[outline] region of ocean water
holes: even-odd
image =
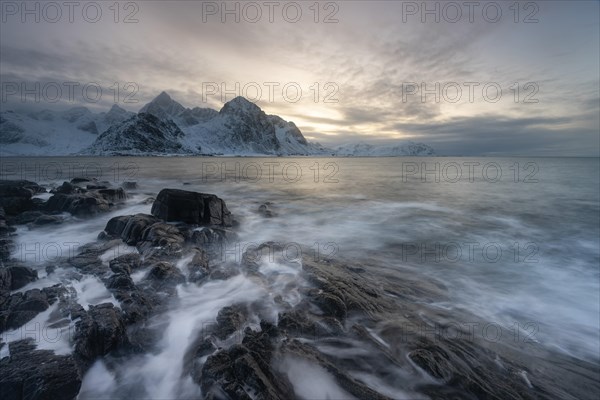
[[[303,158],[235,158],[201,157],[139,158],[115,157],[111,158],[5,158],[0,165],[0,179],[28,179],[51,187],[77,176],[95,177],[116,185],[135,180],[139,185],[122,209],[90,219],[71,218],[68,224],[37,229],[19,228],[15,256],[42,265],[55,255],[63,255],[94,239],[111,216],[150,211],[150,205],[141,202],[164,188],[178,188],[216,194],[223,199],[239,224],[239,240],[221,256],[238,262],[244,249],[270,240],[283,243],[290,258],[306,250],[353,261],[367,268],[383,268],[389,273],[409,273],[415,279],[442,281],[448,290],[448,298],[434,306],[447,310],[463,310],[501,326],[505,335],[518,333],[546,347],[586,360],[599,362],[600,302],[600,163],[598,158]],[[271,302],[277,293],[293,304],[301,296],[290,283],[301,280],[298,268],[266,262],[260,268],[274,276],[271,287],[262,287],[242,276],[197,287],[179,286],[178,301],[157,324],[164,330],[159,352],[132,358],[117,377],[99,362],[88,373],[82,389],[83,397],[110,396],[118,379],[142,386],[156,398],[193,396],[198,390],[189,378],[181,378],[184,346],[206,321],[213,321],[219,309],[235,300]],[[84,306],[115,300],[99,281],[78,281],[76,289]],[[285,360],[287,371],[302,371],[308,376],[318,376],[321,388],[335,397],[343,393],[325,373],[305,366],[299,360]],[[38,280],[22,290],[50,285],[66,277],[59,272]],[[268,202],[276,217],[265,218],[257,212],[260,205]],[[407,395],[390,388],[387,393],[401,397]],[[277,308],[267,308],[266,313],[276,317]],[[65,343],[56,343],[56,350],[64,351]]]

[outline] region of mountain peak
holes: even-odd
[[[162,91],[158,96],[151,101],[151,103],[153,103],[161,105],[168,105],[170,104],[174,101],[166,91]]]
[[[238,96],[226,103],[224,105],[220,112],[223,113],[227,113],[232,111],[236,113],[242,112],[257,113],[262,111],[259,106],[243,97],[244,96]]]

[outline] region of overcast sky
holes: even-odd
[[[379,1],[297,2],[203,2],[151,1],[121,2],[115,9],[113,1],[92,3],[83,1],[74,4],[37,2],[22,3],[2,2],[0,77],[2,85],[2,109],[30,107],[50,108],[83,105],[102,112],[115,103],[134,112],[164,90],[185,106],[219,108],[238,94],[251,98],[267,112],[295,122],[307,138],[329,145],[360,141],[385,143],[400,140],[420,141],[431,145],[441,155],[542,155],[599,156],[600,103],[599,82],[599,5],[598,1],[476,2],[428,2],[424,11],[421,2]],[[33,95],[13,94],[15,85],[35,90],[35,83],[40,84],[39,103]],[[95,100],[95,84],[102,86],[102,95]],[[87,83],[88,96],[82,98],[82,89]],[[74,100],[69,97],[69,84],[74,89]],[[58,97],[56,86],[63,88]]]

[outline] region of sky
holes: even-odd
[[[382,145],[408,140],[429,144],[441,155],[600,156],[600,16],[599,1],[500,1],[496,2],[312,1],[259,1],[195,2],[191,1],[1,2],[0,48],[1,109],[88,107],[94,111],[105,111],[114,104],[135,112],[164,90],[186,107],[208,107],[216,109],[239,94],[255,102],[267,113],[295,122],[307,139],[329,146],[361,141]]]

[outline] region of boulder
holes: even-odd
[[[38,279],[38,275],[36,271],[28,267],[23,266],[19,265],[12,265],[6,268],[11,279],[11,284],[10,289],[15,290],[19,289],[23,287],[29,283],[34,281]]]
[[[74,353],[82,363],[84,369],[90,366],[95,359],[117,349],[122,345],[127,343],[127,338],[125,324],[120,310],[110,303],[106,303],[95,306],[91,306],[86,314],[76,323],[74,339],[75,347]]]
[[[118,216],[109,220],[105,228],[105,232],[109,235],[115,237],[120,237],[127,245],[135,245],[142,239],[142,234],[146,228],[160,221],[161,220],[151,215],[143,214],[135,214],[137,215],[125,216]]]
[[[47,201],[45,206],[47,211],[54,212],[68,212],[74,215],[80,216],[85,215],[94,215],[99,213],[108,211],[116,204],[122,202],[126,199],[126,194],[121,187],[116,189],[79,190],[81,191],[68,194],[62,193],[56,193]]]
[[[0,180],[0,208],[1,206],[8,217],[22,212],[34,209],[36,205],[32,198],[34,194],[45,192],[45,189],[34,182],[23,180]]]
[[[194,370],[191,377],[201,386],[203,393],[216,398],[222,398],[224,393],[227,398],[264,400],[271,399],[290,399],[295,398],[293,389],[287,377],[271,368],[271,361],[274,351],[273,339],[277,334],[276,328],[261,320],[261,331],[252,331],[247,327],[242,344],[233,346],[226,350],[222,350],[208,357],[201,370]]]
[[[231,214],[227,208],[224,201],[215,195],[188,191],[176,189],[162,189],[158,195],[152,207],[151,214],[166,221],[181,221],[189,224],[202,225],[231,226],[233,222]]]
[[[33,338],[24,339],[9,344],[10,357],[3,358],[0,362],[0,397],[4,400],[19,400],[23,399],[32,400],[55,399],[75,399],[81,387],[81,377],[76,364],[72,356],[56,355],[51,350],[36,350]]]

